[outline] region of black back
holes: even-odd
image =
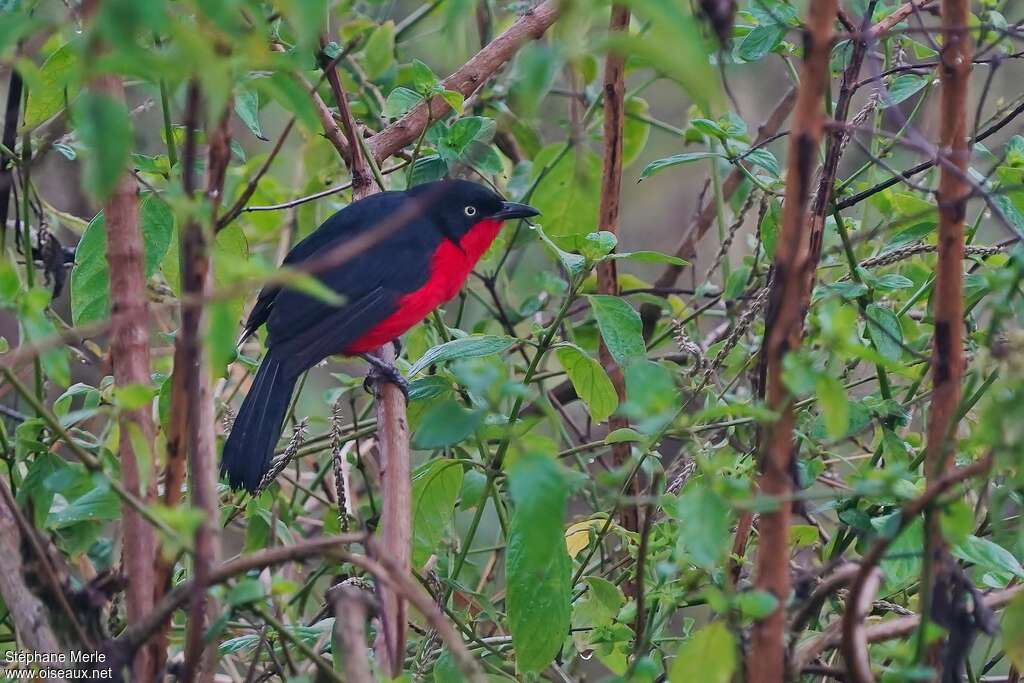
[[[284,265],[295,266],[322,258],[346,242],[375,233],[386,235],[341,264],[313,273],[320,282],[344,299],[343,304],[335,305],[295,289],[270,286],[262,290],[245,326],[245,337],[266,323],[268,331],[267,347],[281,352],[280,356],[288,359],[288,370],[299,372],[346,348],[394,311],[401,296],[420,288],[427,280],[432,255],[443,240],[457,241],[473,224],[501,209],[501,197],[486,187],[467,181],[444,181],[417,186],[406,192],[382,192],[351,204],[327,219],[320,227],[296,245],[284,260]],[[473,206],[473,215],[467,215],[466,206]]]

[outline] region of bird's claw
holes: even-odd
[[[401,374],[395,366],[369,354],[361,356],[370,364],[370,369],[363,382],[363,388],[369,393],[373,393],[375,383],[382,381],[390,382],[401,391],[407,402],[409,401],[409,383]]]

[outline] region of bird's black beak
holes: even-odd
[[[500,220],[518,219],[527,218],[538,215],[540,213],[537,209],[525,204],[506,201],[502,203],[502,207],[498,212],[493,215],[493,218]]]

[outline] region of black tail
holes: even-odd
[[[232,488],[243,488],[254,493],[269,469],[275,447],[279,439],[286,414],[298,376],[286,370],[282,361],[271,349],[264,358],[248,394],[245,398],[223,449],[221,464],[221,476],[227,476]]]

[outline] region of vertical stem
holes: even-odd
[[[791,399],[782,380],[783,360],[788,351],[799,348],[802,339],[804,289],[810,281],[807,271],[816,265],[810,259],[810,235],[807,229],[810,192],[817,152],[823,133],[823,97],[829,80],[829,59],[837,10],[837,0],[822,0],[810,3],[804,38],[804,58],[790,138],[785,198],[781,231],[777,244],[766,321],[765,341],[763,347],[767,380],[766,397],[769,408],[781,415],[771,427],[761,454],[759,488],[762,495],[785,500],[793,492],[795,471],[794,416]],[[776,509],[763,513],[760,520],[756,567],[756,588],[773,593],[779,605],[770,615],[754,623],[746,668],[749,683],[779,683],[785,676],[785,607],[791,588],[789,541],[791,503],[780,503]]]
[[[381,547],[386,549],[396,571],[406,577],[411,569],[412,503],[409,435],[404,395],[396,385],[378,381],[376,389],[376,407],[378,446],[381,458],[381,473],[383,493],[381,524]],[[406,603],[396,591],[381,587],[384,633],[377,643],[378,659],[385,664],[385,671],[394,678],[402,674],[406,625]],[[385,362],[394,363],[396,358],[394,346],[389,344],[374,353]]]
[[[112,330],[110,348],[115,384],[122,387],[134,384],[150,385],[149,315],[144,266],[144,252],[138,214],[137,188],[134,180],[126,172],[104,206],[110,279]],[[155,592],[156,540],[154,530],[134,508],[124,506],[122,529],[122,563],[129,582],[127,590],[127,615],[129,623],[136,623],[152,610]],[[124,488],[145,502],[154,501],[156,494],[156,479],[151,465],[154,430],[149,405],[135,410],[122,412],[120,422],[119,454]],[[139,650],[133,665],[133,679],[138,680],[153,680],[156,674],[157,651],[153,643]],[[94,89],[123,102],[125,98],[124,88],[119,76],[105,75],[94,79]],[[136,447],[148,451],[136,454]]]
[[[963,348],[963,261],[965,234],[964,223],[970,187],[965,179],[969,157],[967,120],[968,88],[971,68],[972,48],[968,25],[971,17],[969,0],[943,0],[941,4],[943,44],[940,69],[941,91],[940,154],[947,158],[941,165],[937,199],[939,209],[938,252],[933,301],[934,337],[931,360],[933,391],[927,426],[925,473],[928,481],[935,481],[948,472],[953,463],[957,408],[960,401],[964,365]],[[930,508],[926,514],[926,552],[924,560],[921,596],[930,603],[928,613],[947,615],[955,614],[955,582],[950,573],[950,561],[939,523],[939,515]],[[942,644],[929,652],[930,663],[943,681],[961,673],[941,670]],[[922,612],[922,629],[930,614]]]
[[[18,125],[23,89],[23,82],[19,73],[16,69],[12,69],[10,73],[4,119],[4,125],[1,140],[4,148],[13,152],[16,142]],[[13,181],[13,173],[11,168],[15,162],[14,158],[9,156],[4,152],[0,152],[0,236],[0,249],[6,248],[7,224],[11,192]]]
[[[203,512],[203,521],[196,531],[193,571],[196,588],[190,600],[188,625],[186,631],[184,670],[179,678],[188,683],[203,671],[204,649],[203,636],[211,609],[206,590],[210,575],[219,558],[217,478],[213,406],[210,384],[210,372],[202,341],[205,335],[205,320],[202,301],[208,297],[213,279],[208,238],[214,234],[216,217],[230,155],[228,125],[227,108],[207,136],[209,143],[206,196],[210,221],[208,226],[193,218],[186,223],[181,236],[182,293],[187,300],[181,307],[181,323],[176,341],[180,344],[182,364],[173,370],[185,376],[181,385],[187,398],[186,442],[188,455],[190,494],[193,508]],[[191,198],[194,194],[195,137],[201,99],[198,81],[193,79],[188,86],[187,137],[184,161],[186,165],[183,176],[185,193]]]
[[[395,569],[405,575],[411,570],[412,504],[409,434],[405,397],[397,386],[387,382],[378,382],[375,388],[378,450],[380,457],[383,498],[380,527],[382,548],[386,548]],[[330,66],[327,71],[327,77],[341,114],[341,126],[348,141],[351,158],[347,160],[353,180],[353,198],[359,200],[375,193],[373,178],[377,179],[378,188],[383,189],[379,175],[373,172],[372,161],[349,108],[336,69]],[[405,601],[398,593],[382,585],[380,589],[382,611],[383,631],[376,643],[377,657],[386,674],[394,678],[400,676],[403,670],[407,618]],[[386,363],[393,364],[396,359],[394,345],[389,344],[373,352]]]
[[[602,182],[599,215],[599,229],[618,235],[619,225],[624,113],[624,55],[613,50],[607,55],[605,64],[603,105],[604,111],[603,133],[604,145]],[[626,400],[624,372],[617,364],[602,341],[599,347],[599,358],[615,388],[620,404]],[[617,275],[616,261],[608,260],[599,264],[597,269],[598,291],[603,294],[617,295],[619,291]],[[609,33],[629,31],[630,11],[626,6],[612,5]],[[622,526],[632,532],[639,532],[639,509],[634,503],[621,506],[620,514]],[[631,458],[631,446],[627,442],[612,445],[613,463],[623,471]],[[628,422],[624,417],[614,416],[609,419],[609,428],[613,430],[628,427]],[[639,495],[640,490],[639,477],[634,477],[625,493],[626,497]],[[627,594],[636,595],[636,583],[625,586]]]

